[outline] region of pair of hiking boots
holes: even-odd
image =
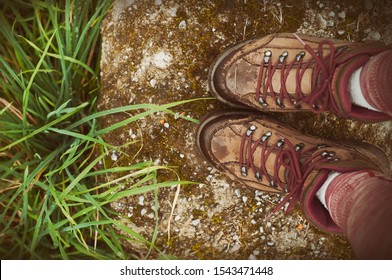
[[[307,220],[318,228],[328,232],[341,232],[340,228],[333,222],[327,210],[315,195],[332,171],[343,173],[359,170],[376,170],[388,175],[389,164],[385,154],[377,147],[367,143],[334,142],[302,134],[266,116],[263,112],[268,111],[288,112],[308,110],[318,113],[329,110],[342,117],[356,119],[367,122],[376,122],[392,119],[389,115],[357,106],[352,104],[348,84],[350,77],[354,71],[368,62],[370,57],[389,49],[385,46],[380,44],[355,43],[293,34],[276,34],[240,43],[223,52],[210,67],[209,80],[210,91],[221,101],[231,106],[234,110],[223,110],[210,113],[202,119],[197,130],[196,141],[201,154],[212,164],[234,180],[246,186],[268,192],[283,193],[285,197],[271,214],[282,208],[287,202],[289,213],[298,201]],[[370,91],[378,82],[370,81]]]

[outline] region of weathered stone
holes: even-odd
[[[201,1],[193,0],[173,1],[116,0],[102,27],[103,44],[102,57],[102,95],[98,103],[101,110],[132,104],[148,103],[163,104],[175,101],[210,97],[207,86],[207,74],[210,63],[223,49],[241,40],[276,32],[294,32],[355,40],[364,39],[367,34],[355,30],[358,23],[361,31],[369,27],[381,34],[389,34],[385,26],[390,25],[390,17],[384,17],[382,25],[377,17],[363,17],[364,7],[357,5],[343,18],[335,17],[335,28],[319,22],[320,8],[311,1],[261,1],[255,0],[239,1]],[[179,195],[174,206],[177,186],[159,190],[159,233],[155,243],[162,253],[170,254],[182,259],[287,259],[310,258],[323,259],[352,258],[351,249],[344,237],[321,233],[305,222],[298,208],[289,216],[279,212],[266,223],[263,219],[282,197],[244,188],[232,182],[213,168],[198,155],[194,143],[195,124],[178,116],[188,116],[199,119],[210,110],[223,107],[217,100],[206,99],[188,103],[174,109],[175,116],[162,112],[154,114],[105,136],[106,141],[119,147],[116,160],[110,159],[111,154],[104,160],[108,164],[123,166],[151,159],[156,164],[181,167],[175,170],[181,179],[196,181],[195,185],[180,187]],[[270,114],[304,132],[327,138],[349,140],[364,140],[381,146],[392,160],[391,122],[376,124],[367,124],[339,118],[327,113],[322,115],[302,114]],[[154,194],[148,193],[141,196],[130,197],[112,204],[113,210],[119,213],[132,230],[151,241],[155,229]],[[144,258],[150,248],[137,242],[123,241],[126,251]],[[327,18],[329,11],[347,9],[349,1],[340,1],[339,7],[334,6],[334,2],[323,1],[323,18]],[[124,114],[116,114],[105,119],[102,125],[107,126],[130,116]],[[161,172],[159,180],[177,180],[173,172]],[[380,7],[374,0],[372,10],[381,12],[392,7]],[[156,259],[159,255],[155,250],[149,256]],[[135,140],[139,141],[131,145],[123,145]],[[322,247],[314,246],[322,240]],[[170,220],[170,240],[168,230]],[[300,230],[296,227],[303,224]]]

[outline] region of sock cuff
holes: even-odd
[[[392,50],[387,50],[371,57],[368,62],[364,65],[360,75],[360,84],[362,91],[364,97],[369,104],[373,107],[389,115],[392,115],[392,100],[391,96],[392,80],[391,78],[392,74]]]

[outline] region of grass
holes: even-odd
[[[105,134],[161,110],[173,114],[170,108],[193,100],[176,102],[164,105],[138,104],[97,112],[96,103],[100,88],[99,74],[100,58],[100,25],[111,4],[109,0],[94,0],[34,1],[28,2],[14,0],[3,3],[0,9],[0,118],[0,254],[3,259],[126,259],[136,257],[123,248],[122,240],[141,243],[152,252],[161,253],[154,243],[157,236],[158,222],[152,237],[144,237],[131,230],[111,208],[109,204],[125,197],[150,192],[155,193],[155,219],[158,221],[158,192],[160,188],[192,183],[187,181],[159,181],[158,172],[170,169],[165,166],[156,166],[151,162],[143,162],[124,167],[110,167],[105,164],[108,152],[120,149],[105,142]],[[113,114],[119,114],[131,111],[133,116],[108,127],[100,127],[100,118]],[[117,179],[109,181],[113,174]]]

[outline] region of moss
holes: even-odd
[[[211,219],[212,224],[219,224],[223,222],[224,221],[224,217],[223,219],[222,215],[213,215],[213,217]]]

